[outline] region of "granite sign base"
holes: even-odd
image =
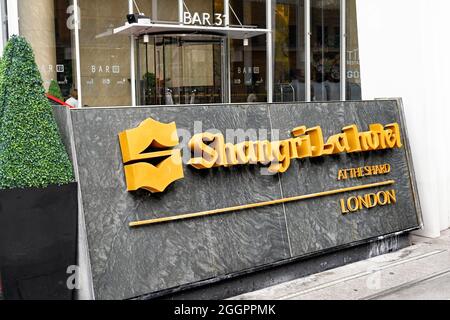
[[[328,253],[314,255],[308,258],[303,258],[284,264],[273,266],[257,271],[223,279],[215,279],[187,286],[154,293],[136,298],[136,300],[222,300],[234,297],[298,279],[360,261],[372,258],[381,255],[398,251],[412,245],[408,232],[403,234],[391,236],[384,239],[345,248]]]
[[[288,268],[299,261],[371,243],[383,237],[403,234],[421,227],[421,213],[401,99],[371,101],[316,103],[229,105],[167,106],[112,108],[89,108],[55,111],[55,115],[69,153],[72,157],[80,190],[80,264],[89,281],[83,288],[89,287],[84,298],[107,299],[130,299],[183,290],[202,284],[207,286],[214,282],[241,277],[273,268]],[[372,124],[399,124],[403,147],[363,153],[340,154],[326,157],[295,160],[284,174],[272,175],[261,174],[264,168],[255,164],[205,170],[197,170],[183,163],[184,178],[171,184],[163,193],[151,193],[147,191],[128,192],[118,134],[136,127],[148,118],[167,124],[175,121],[181,140],[179,147],[183,150],[190,138],[182,135],[214,131],[224,133],[228,130],[252,133],[251,129],[267,133],[266,137],[249,137],[269,141],[289,139],[293,128],[321,126],[325,138],[341,132],[342,128],[355,124],[362,133]],[[213,216],[130,229],[129,223],[139,221],[288,198],[367,185],[377,185],[381,182],[390,184],[361,191],[356,191]],[[395,193],[395,203],[360,210],[352,214],[345,213],[341,201],[386,192]],[[389,167],[389,172],[359,178],[337,179],[342,170],[370,167]]]

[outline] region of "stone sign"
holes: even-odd
[[[56,116],[75,165],[81,192],[80,201],[83,209],[81,233],[86,232],[86,246],[91,269],[93,295],[98,299],[128,299],[191,285],[205,280],[220,279],[309,256],[371,241],[379,237],[413,230],[421,227],[421,217],[403,112],[400,99],[379,101],[283,104],[115,108],[88,108],[57,112]]]

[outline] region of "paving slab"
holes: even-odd
[[[439,239],[432,239],[411,235],[413,245],[400,251],[376,257],[310,276],[232,298],[231,300],[361,300],[373,299],[380,300],[384,299],[393,300],[402,299],[413,300],[418,299],[423,300],[450,299],[450,232],[448,229]]]

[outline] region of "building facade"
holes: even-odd
[[[136,0],[91,1],[77,0],[42,0],[38,1],[20,0],[2,1],[3,18],[3,41],[13,34],[24,35],[31,43],[46,86],[54,79],[59,83],[64,97],[68,97],[72,88],[77,90],[82,107],[181,104],[310,101],[360,99],[361,95],[355,1],[326,0],[316,1],[281,0],[277,1],[253,0],[249,1],[235,0]],[[137,30],[132,32],[134,38],[130,41],[129,32],[114,32],[126,23],[126,14],[137,11],[150,18],[152,23],[164,26],[145,34]],[[174,29],[173,24],[192,27]],[[346,74],[345,81],[341,81],[340,74]],[[224,29],[231,28],[236,30],[231,33]]]
[[[46,88],[52,80],[57,81],[66,100],[76,90],[80,107],[237,103],[356,100],[400,96],[404,99],[423,211],[425,227],[421,234],[434,237],[450,226],[450,207],[445,199],[449,191],[450,171],[446,163],[450,153],[444,130],[448,113],[445,94],[448,89],[446,45],[438,33],[446,28],[444,15],[450,7],[446,0],[434,1],[433,7],[420,0],[373,1],[339,0],[112,0],[1,0],[2,21],[0,36],[1,47],[14,34],[24,35],[33,46]],[[138,13],[150,19],[151,27],[139,23],[134,26],[126,23],[129,13]]]

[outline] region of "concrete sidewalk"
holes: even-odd
[[[413,245],[397,252],[380,256],[282,284],[236,297],[230,300],[357,300],[361,299],[366,300],[450,300],[450,229],[437,239],[433,239],[411,236]]]

